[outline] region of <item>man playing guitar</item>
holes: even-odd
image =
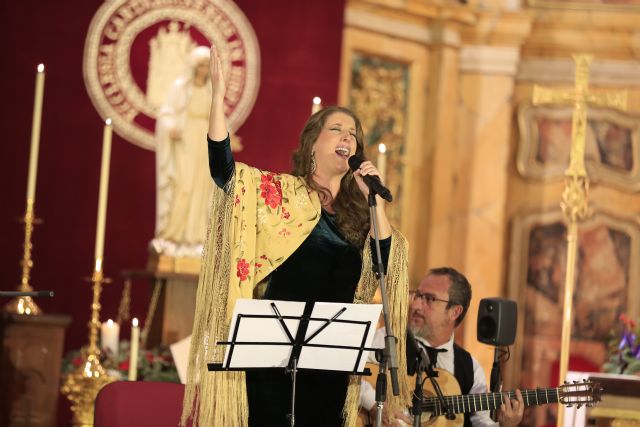
[[[471,287],[465,276],[452,268],[444,267],[430,270],[429,274],[423,279],[417,290],[411,292],[409,319],[409,327],[414,334],[419,344],[428,350],[431,361],[442,374],[437,379],[444,395],[486,393],[488,389],[484,372],[476,359],[454,342],[454,330],[463,320],[471,301]],[[466,426],[495,426],[508,427],[518,425],[522,420],[525,405],[520,391],[517,389],[511,400],[506,393],[501,402],[497,424],[491,419],[488,410],[467,413],[459,416],[458,424]],[[368,409],[372,420],[375,420],[376,405],[374,388],[368,383],[363,383],[360,402],[363,408]],[[385,411],[383,418],[384,426],[396,426],[413,425],[411,418],[405,413],[390,414]],[[414,374],[415,368],[415,352],[409,345],[407,349],[409,375]],[[383,347],[384,329],[377,331],[373,347]],[[447,381],[453,384],[453,389],[445,387]],[[422,420],[428,420],[430,416],[426,413]],[[445,417],[439,417],[444,423]],[[450,379],[452,374],[455,379]]]

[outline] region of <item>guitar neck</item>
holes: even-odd
[[[450,396],[444,396],[446,404],[452,409],[453,413],[471,413],[480,411],[493,410],[498,409],[503,402],[504,396],[506,393],[511,400],[516,398],[515,390],[507,392],[501,392]],[[523,400],[526,406],[542,405],[552,403],[557,403],[560,399],[560,388],[538,388],[536,389],[521,390]],[[437,397],[429,397],[424,400],[423,407],[423,411],[429,412],[436,416],[446,413]]]

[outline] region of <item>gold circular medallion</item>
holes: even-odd
[[[172,83],[184,74],[190,52],[197,46],[216,46],[221,58],[226,83],[225,110],[231,131],[237,131],[253,108],[259,86],[260,72],[260,59],[257,38],[247,18],[231,0],[106,0],[93,17],[85,43],[83,74],[88,93],[102,119],[111,118],[116,132],[130,142],[150,150],[154,149],[154,133],[156,114],[163,102]]]

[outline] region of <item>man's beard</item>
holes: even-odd
[[[431,329],[429,325],[425,324],[424,325],[420,327],[414,326],[410,326],[409,328],[414,335],[424,339],[428,339],[430,335]]]

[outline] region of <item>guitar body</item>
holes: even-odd
[[[435,427],[454,427],[463,426],[464,422],[464,414],[456,414],[455,419],[449,420],[444,416],[433,416],[428,412],[422,412],[421,425]],[[436,368],[435,370],[438,374],[436,380],[444,396],[459,395],[461,391],[459,384],[453,375],[442,369]],[[375,425],[375,419],[369,420],[369,413],[361,408],[358,418],[357,427],[365,427]],[[431,381],[423,375],[423,394],[424,398],[435,397],[437,396],[433,388]],[[361,377],[375,388],[375,384],[378,372],[378,365],[373,363],[367,363],[366,365],[372,372],[372,376]],[[410,390],[415,390],[415,375],[410,376],[406,375],[406,380]],[[388,382],[390,382],[389,372],[387,374],[388,378]]]

